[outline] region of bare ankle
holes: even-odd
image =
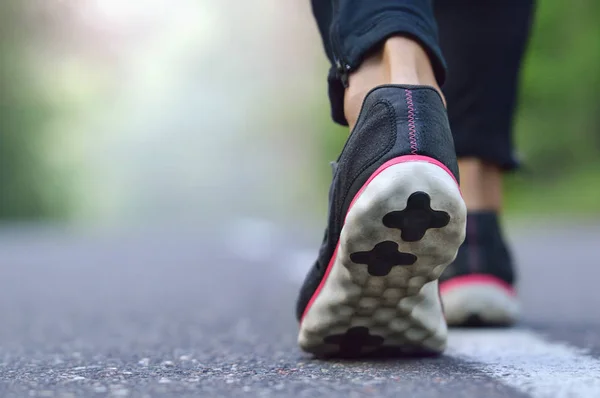
[[[349,86],[346,90],[344,108],[346,117],[351,129],[356,122],[363,101],[367,93],[374,87],[386,84],[396,84],[427,85],[436,88],[441,95],[441,91],[437,83],[429,57],[421,45],[417,42],[409,38],[401,36],[395,36],[390,38],[374,53],[365,59],[359,68],[349,75]]]
[[[459,160],[459,165],[461,181],[461,189],[468,211],[489,211],[500,212],[502,205],[502,172],[498,167],[494,165],[475,158],[464,158]]]

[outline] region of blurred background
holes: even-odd
[[[255,386],[279,392],[282,380],[291,380],[289,396],[301,395],[300,385],[317,386],[304,396],[323,395],[342,370],[317,363],[306,373],[292,373],[303,366],[296,348],[296,326],[293,310],[298,287],[315,258],[324,227],[332,160],[337,158],[348,132],[330,121],[326,85],[327,63],[307,0],[0,0],[0,397],[65,397],[96,396],[110,390],[116,396],[183,396],[180,392],[201,386],[209,392],[192,396],[224,396],[219,389],[243,388],[236,378],[253,383],[249,396],[264,396]],[[524,318],[543,330],[549,323],[557,335],[577,339],[580,347],[600,347],[598,328],[578,324],[599,325],[600,157],[600,0],[541,0],[523,74],[516,134],[524,169],[508,177],[506,217],[519,266]],[[427,361],[424,368],[410,366],[401,384],[423,386],[413,375],[435,374],[433,384],[454,387],[462,371],[495,389],[482,371],[451,361],[437,371]],[[355,367],[339,380],[353,397],[362,382],[373,396],[373,374],[398,388],[397,367],[390,378],[372,363],[365,368]],[[541,373],[568,377],[578,370],[561,371],[577,357],[567,353],[566,365],[554,369],[555,359],[534,349],[531,361],[548,361]],[[510,378],[512,364],[500,373]],[[521,372],[521,356],[516,356],[516,369]],[[6,394],[7,383],[19,393]],[[587,385],[587,377],[570,384]],[[157,390],[158,395],[136,393]]]
[[[321,226],[326,208],[326,194],[330,177],[329,161],[335,159],[346,137],[346,131],[330,122],[325,79],[327,65],[307,1],[178,0],[175,8],[170,0],[145,0],[142,8],[139,3],[116,0],[3,0],[0,5],[0,222],[6,225],[65,225],[96,228],[171,224],[208,225],[223,218],[265,219]],[[516,134],[525,169],[508,178],[507,217],[516,221],[563,216],[587,220],[600,216],[600,51],[599,1],[593,0],[563,1],[547,0],[539,2],[536,22],[523,73]]]

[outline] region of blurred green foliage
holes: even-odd
[[[50,115],[51,109],[42,101],[32,85],[24,50],[29,38],[27,28],[24,23],[24,9],[21,2],[17,0],[0,1],[0,220],[35,219],[50,217],[58,214],[57,202],[50,199],[53,187],[49,186],[50,179],[44,174],[45,168],[43,161],[43,128]]]
[[[507,187],[507,210],[517,213],[539,213],[560,212],[567,213],[600,214],[600,112],[600,25],[597,20],[600,15],[600,2],[593,0],[579,0],[575,2],[539,1],[535,23],[523,72],[519,108],[515,128],[517,147],[523,156],[524,164],[523,172],[509,177]]]
[[[600,11],[600,0],[578,0],[574,2],[544,0],[539,2],[536,19],[522,75],[519,108],[515,123],[516,143],[524,161],[524,170],[509,177],[507,183],[507,211],[514,214],[563,213],[600,214],[600,72],[600,25],[597,21]],[[29,3],[18,0],[0,0],[0,220],[21,219],[35,219],[61,216],[65,201],[64,194],[45,162],[45,127],[56,111],[32,83],[30,62],[25,51],[32,39],[24,8]],[[319,117],[317,130],[319,158],[325,160],[314,168],[321,179],[320,191],[326,193],[330,178],[327,162],[336,158],[347,136],[346,128],[333,125],[329,118],[326,96],[320,94],[311,114]]]
[[[600,25],[597,20],[600,15],[600,0],[579,0],[572,2],[546,0],[538,2],[536,17],[521,78],[520,97],[515,123],[515,142],[523,163],[521,170],[508,176],[506,187],[506,210],[509,215],[534,215],[565,214],[600,215],[600,50]],[[347,136],[346,129],[333,126],[325,112],[317,111],[322,118],[321,145],[322,156],[329,161],[336,158]],[[330,182],[330,176],[319,169],[324,187]],[[317,106],[328,109],[328,104],[321,100]]]

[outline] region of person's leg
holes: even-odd
[[[369,90],[378,85],[395,83],[400,84],[416,84],[431,85],[439,91],[439,85],[444,82],[446,71],[445,62],[438,44],[437,29],[432,9],[432,0],[387,0],[365,3],[360,0],[312,0],[312,8],[323,43],[326,54],[331,63],[328,80],[332,119],[338,124],[349,125],[351,131],[365,95]],[[347,120],[346,113],[354,120]]]
[[[482,323],[511,323],[516,319],[517,308],[513,287],[515,279],[511,258],[503,239],[498,218],[502,207],[502,176],[505,171],[514,169],[518,164],[514,151],[511,133],[518,85],[518,77],[530,28],[534,5],[532,0],[497,0],[484,2],[476,0],[435,0],[435,14],[440,28],[440,44],[448,65],[447,79],[443,87],[448,104],[448,111],[460,167],[462,193],[468,208],[467,236],[455,262],[445,271],[441,288],[449,324]]]
[[[413,39],[402,36],[396,36],[388,38],[379,49],[365,59],[357,69],[349,77],[349,84],[344,97],[344,110],[345,116],[351,130],[356,122],[366,94],[374,87],[386,84],[400,84],[425,85],[433,87],[441,94],[441,90],[438,85],[428,55],[420,44]]]
[[[297,303],[297,316],[300,322],[299,344],[304,350],[319,355],[363,355],[375,353],[439,353],[445,348],[447,331],[438,291],[437,281],[447,264],[453,260],[465,236],[466,208],[458,187],[458,164],[443,99],[439,87],[444,78],[444,65],[437,43],[435,22],[430,2],[421,0],[340,0],[327,7],[324,0],[313,2],[328,56],[332,62],[329,85],[333,119],[339,123],[347,124],[353,129],[334,167],[334,176],[331,188],[328,225],[318,259],[306,278]]]

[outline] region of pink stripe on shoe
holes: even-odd
[[[498,287],[505,291],[512,296],[516,296],[516,291],[513,286],[498,278],[490,275],[480,274],[471,274],[473,275],[458,276],[441,283],[439,288],[442,295],[451,290],[470,285],[489,285]]]
[[[390,167],[396,164],[408,162],[412,162],[419,161],[426,162],[437,166],[443,169],[446,173],[450,175],[457,185],[459,186],[458,182],[452,172],[442,163],[437,160],[427,156],[417,155],[406,155],[391,159],[379,167],[370,177],[367,181],[361,188],[355,196],[352,201],[349,207],[348,212],[361,193],[366,189],[366,188],[373,179],[378,176],[381,172]]]
[[[405,94],[408,112],[408,119],[409,139],[411,151],[411,155],[417,155],[418,149],[416,138],[416,130],[415,111],[415,107],[413,102],[412,91],[406,88]]]

